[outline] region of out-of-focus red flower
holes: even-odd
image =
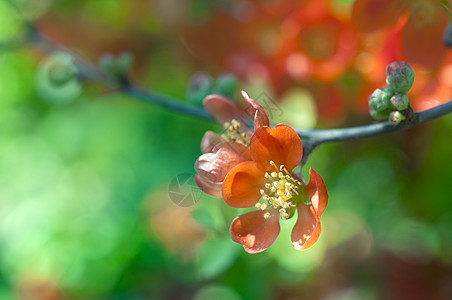
[[[452,90],[452,52],[446,56],[445,61],[441,69],[428,72],[417,72],[415,81],[412,90],[412,96],[410,99],[411,105],[414,111],[418,112],[432,108],[451,100]]]
[[[299,8],[286,18],[282,24],[279,38],[278,50],[275,56],[275,63],[283,67],[289,76],[298,81],[302,81],[308,78],[312,78],[322,81],[330,81],[335,79],[346,69],[351,66],[357,49],[357,37],[355,31],[349,22],[333,17],[323,1],[311,1],[307,7]]]
[[[301,140],[293,129],[280,123],[274,128],[267,126],[262,126],[257,129],[251,138],[250,145],[251,161],[245,161],[232,168],[225,178],[222,188],[223,199],[228,205],[238,208],[247,208],[256,206],[258,210],[246,213],[235,218],[230,227],[231,238],[236,242],[241,244],[247,253],[258,253],[263,251],[273,244],[280,232],[279,218],[286,219],[291,217],[296,209],[298,213],[298,219],[292,231],[292,241],[295,249],[300,250],[309,249],[317,241],[321,230],[320,223],[320,217],[326,207],[328,199],[326,188],[322,179],[311,167],[310,172],[310,181],[308,185],[303,184],[291,171],[300,163],[302,156],[302,147]]]
[[[248,148],[252,130],[247,127],[240,111],[233,101],[225,97],[218,95],[209,95],[203,100],[204,107],[225,130],[225,134],[219,135],[211,131],[207,131],[201,142],[201,149],[203,153],[195,163],[195,169],[197,173],[194,178],[195,182],[202,191],[213,197],[221,197],[221,189],[222,183],[226,175],[233,167],[242,162],[251,160],[250,152]],[[243,97],[248,106],[247,110],[254,118],[254,124],[255,128],[269,124],[269,120],[262,107],[254,100],[248,97],[246,93],[242,92]]]
[[[309,90],[309,83],[316,80],[328,84],[334,84],[342,73],[352,67],[357,50],[358,40],[356,30],[346,16],[339,17],[333,13],[331,1],[306,0],[302,1],[261,1],[255,0],[239,6],[232,4],[213,10],[208,18],[195,24],[186,24],[183,31],[184,42],[192,60],[198,60],[197,65],[206,64],[226,69],[245,81],[265,83],[277,98],[294,85],[301,86]],[[342,119],[344,108],[343,94],[334,93],[334,98],[323,98],[312,92],[319,107],[319,117],[331,121],[336,121]]]
[[[367,33],[394,25],[398,21],[403,22],[403,27],[400,34],[401,45],[404,54],[407,60],[425,67],[434,67],[440,63],[446,51],[446,49],[442,42],[442,35],[448,21],[447,17],[440,7],[440,1],[432,0],[413,0],[409,1],[395,0],[356,0],[353,7],[352,18],[353,22],[358,29]]]

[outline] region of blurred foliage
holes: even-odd
[[[48,58],[30,49],[13,52],[0,51],[0,299],[356,299],[447,299],[452,297],[452,205],[449,186],[452,181],[451,149],[452,115],[410,130],[376,138],[324,145],[312,153],[302,174],[307,176],[310,165],[324,178],[330,197],[329,205],[322,219],[322,234],[317,245],[304,253],[294,250],[289,239],[295,218],[283,223],[280,236],[272,247],[262,254],[248,255],[229,238],[229,223],[245,210],[227,207],[222,200],[202,196],[193,207],[177,207],[168,197],[168,185],[176,175],[194,172],[193,164],[200,152],[199,143],[206,130],[222,131],[218,125],[166,110],[88,83],[74,95],[55,94],[62,100],[55,103],[50,94],[36,89],[35,81],[43,80],[40,67]],[[136,59],[130,76],[152,90],[182,99],[186,96],[190,76],[201,69],[217,80],[217,88],[231,97],[243,88],[273,112],[272,120],[306,128],[336,124],[343,126],[370,122],[370,117],[359,114],[358,87],[369,81],[356,70],[345,70],[335,82],[325,83],[319,78],[301,82],[284,75],[284,88],[264,78],[266,69],[244,64],[250,74],[234,73],[238,81],[219,76],[227,71],[222,50],[207,42],[197,45],[180,26],[186,22],[204,32],[202,26],[210,21],[226,22],[220,29],[235,32],[225,20],[240,19],[240,12],[253,5],[266,12],[247,27],[254,30],[265,28],[267,35],[258,35],[265,41],[273,41],[272,26],[282,21],[277,14],[288,12],[271,1],[186,1],[85,1],[13,1],[21,12],[0,1],[0,42],[17,38],[22,31],[20,18],[36,19],[44,32],[95,61],[100,54],[130,51]],[[324,1],[334,8],[334,18],[345,21],[354,1]],[[247,35],[241,40],[224,40],[229,48],[236,48],[253,40]],[[365,59],[368,52],[360,49],[355,55],[357,61]],[[195,47],[211,53],[196,53]]]

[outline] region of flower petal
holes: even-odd
[[[311,247],[317,241],[320,234],[321,228],[319,220],[316,215],[312,206],[303,204],[299,204],[297,207],[298,214],[298,218],[291,235],[293,245],[296,250],[305,250]]]
[[[251,156],[249,148],[245,146],[242,144],[235,142],[223,142],[213,147],[212,152],[217,153],[220,149],[224,149],[222,150],[225,151],[231,152],[231,155],[234,155],[242,158],[242,160],[251,160]]]
[[[230,122],[234,119],[240,123],[241,128],[245,129],[246,125],[241,115],[241,112],[233,101],[223,96],[219,95],[209,95],[203,100],[203,104],[205,108],[209,113],[219,124],[223,126],[225,122]]]
[[[267,115],[263,107],[253,99],[249,97],[247,93],[245,91],[241,91],[241,94],[247,104],[247,111],[254,120],[254,128],[255,130],[263,126],[269,126],[269,120]]]
[[[206,153],[200,156],[196,161],[194,167],[197,173],[210,181],[215,183],[222,182],[229,171],[238,164],[246,160],[250,160],[250,156],[248,148],[240,144],[232,142],[223,142],[216,146],[213,150],[216,153]]]
[[[431,23],[421,20],[414,15],[409,18],[402,31],[401,40],[404,53],[409,61],[419,64],[426,67],[433,67],[439,64],[446,52],[446,47],[442,44],[443,32],[447,25],[447,17],[440,10],[436,10],[436,14]]]
[[[305,188],[305,193],[308,201],[311,202],[313,209],[319,219],[327,205],[328,201],[328,194],[323,180],[321,176],[311,168],[310,168],[309,172],[310,180],[308,184]]]
[[[365,32],[371,32],[394,24],[405,10],[405,8],[398,1],[388,0],[356,0],[353,7],[352,14],[352,20],[358,30]]]
[[[194,180],[197,186],[205,193],[215,198],[219,198],[222,196],[221,187],[222,187],[221,183],[214,183],[210,181],[207,179],[201,177],[201,176],[197,174],[194,176]]]
[[[267,180],[264,176],[264,171],[260,169],[256,163],[252,161],[246,161],[237,165],[229,172],[224,180],[222,190],[223,199],[229,206],[239,208],[246,208],[254,206],[258,202],[261,197],[260,191]]]
[[[215,146],[223,141],[219,135],[211,131],[207,131],[204,135],[201,142],[201,149],[202,153],[205,153],[212,152],[212,150]]]
[[[264,126],[258,129],[251,138],[250,145],[250,149],[253,160],[263,166],[267,171],[274,168],[269,165],[270,160],[274,161],[277,166],[284,165],[289,172],[300,163],[302,156],[302,144],[300,139],[293,129],[286,125],[279,124],[274,128]]]
[[[277,212],[273,213],[270,218],[266,219],[263,217],[266,211],[260,210],[256,210],[237,217],[232,221],[230,228],[230,233],[232,240],[242,245],[247,253],[253,254],[261,252],[265,250],[273,244],[280,232],[279,215]]]

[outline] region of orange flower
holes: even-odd
[[[300,163],[302,156],[302,147],[301,140],[293,129],[280,123],[274,128],[263,126],[257,128],[250,142],[250,152],[252,160],[241,162],[229,171],[224,180],[222,188],[223,199],[228,205],[238,208],[248,208],[256,205],[259,210],[246,213],[235,218],[230,227],[230,235],[235,242],[242,244],[246,252],[251,253],[262,252],[272,245],[280,231],[279,219],[289,219],[297,209],[298,219],[292,232],[292,241],[296,250],[305,250],[312,246],[318,239],[320,232],[320,217],[326,207],[328,199],[326,188],[322,179],[311,167],[310,172],[310,181],[307,186],[295,175],[289,171],[296,167]]]
[[[206,109],[213,117],[216,121],[222,125],[226,132],[220,136],[212,131],[207,131],[201,142],[201,149],[203,153],[195,163],[195,169],[198,173],[194,178],[195,182],[200,189],[207,194],[213,197],[221,197],[221,189],[222,183],[226,175],[233,167],[242,162],[251,160],[250,152],[248,147],[250,138],[252,132],[246,125],[241,112],[232,100],[219,95],[209,95],[204,99],[203,104]],[[248,110],[254,117],[256,127],[268,125],[269,121],[262,107],[254,100],[248,97],[246,93],[242,91],[242,95],[248,106]]]
[[[408,1],[402,0],[356,0],[353,7],[352,18],[354,23],[358,29],[364,32],[370,32],[390,26],[396,23],[403,14],[409,14],[401,33],[401,40],[402,48],[407,60],[421,65],[427,67],[433,67],[440,63],[446,51],[446,49],[442,42],[442,35],[448,21],[447,16],[442,12],[440,0],[412,0]]]

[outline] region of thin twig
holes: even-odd
[[[70,54],[73,58],[82,78],[107,86],[117,88],[123,93],[135,98],[161,106],[168,109],[201,118],[212,120],[212,117],[202,108],[186,104],[181,101],[149,90],[129,82],[125,83],[119,82],[115,77],[101,69],[96,65],[86,60],[68,48],[56,42],[39,32],[36,28],[32,27],[31,29],[30,40],[37,48],[44,52],[49,53],[60,51]]]
[[[143,88],[137,85],[129,84],[131,85],[124,86],[122,90],[125,93],[135,98],[145,101],[150,102],[171,110],[183,113],[208,120],[212,120],[212,118],[209,114],[205,109],[189,105],[186,105],[182,102],[178,100],[174,99],[168,97]]]
[[[31,26],[30,27],[28,40],[38,48],[43,51],[49,53],[57,51],[62,51],[67,53],[74,57],[74,61],[84,78],[110,87],[117,87],[122,92],[135,98],[158,105],[165,108],[200,118],[211,120],[213,119],[203,108],[199,108],[173,98],[153,92],[137,85],[129,82],[122,84],[110,74],[104,71],[97,66],[86,60],[64,46],[52,40],[38,31],[35,27]],[[303,141],[304,146],[308,151],[304,151],[306,157],[318,146],[324,143],[331,142],[336,142],[364,138],[406,129],[438,118],[452,112],[452,101],[425,111],[414,114],[414,117],[409,121],[396,125],[386,122],[354,127],[331,129],[295,130]]]
[[[384,122],[361,126],[345,128],[314,130],[310,130],[298,131],[301,138],[307,140],[318,143],[335,142],[369,137],[401,130],[407,129],[438,118],[452,112],[452,101],[448,102],[425,111],[414,114],[414,117],[409,121],[395,125],[388,122]]]

